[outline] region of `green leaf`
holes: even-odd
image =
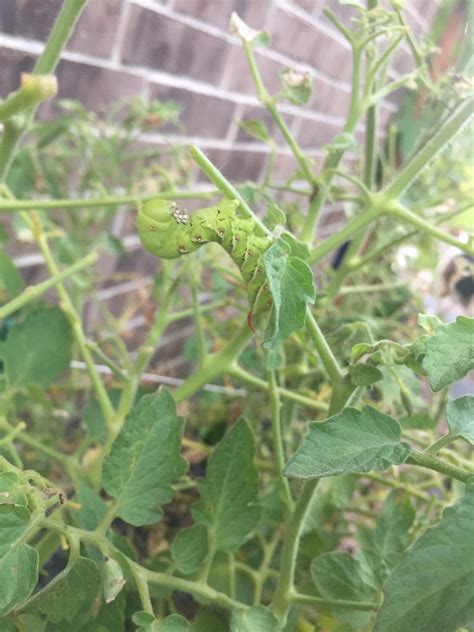
[[[9,548],[7,553],[0,558],[0,615],[6,614],[23,603],[29,596],[37,584],[38,578],[38,562],[39,558],[36,550],[26,544],[20,542]]]
[[[449,400],[447,406],[447,418],[450,434],[461,437],[472,445],[474,445],[474,396],[470,395],[466,395],[455,400]]]
[[[443,325],[443,322],[439,318],[439,317],[435,315],[423,314],[419,313],[418,316],[418,323],[425,332],[430,335],[434,335],[438,327]]]
[[[90,609],[97,595],[100,584],[100,576],[97,564],[91,560],[83,557],[78,557],[73,566],[69,566],[31,599],[24,611],[34,614],[42,614],[52,623],[58,623],[64,621],[71,623],[77,621],[77,615],[83,608]]]
[[[372,365],[366,364],[357,364],[355,365],[351,365],[348,370],[353,385],[358,386],[368,386],[384,378],[381,371]]]
[[[423,367],[429,377],[431,387],[433,391],[438,391],[452,383],[464,377],[470,370],[474,369],[474,318],[459,316],[454,323],[439,326],[435,334],[426,344],[426,351],[423,363]]]
[[[384,601],[376,619],[375,632],[406,632],[411,629],[420,632],[450,632],[462,627],[471,625],[474,618],[474,482],[470,482],[466,487],[466,495],[452,507],[446,509],[440,522],[428,530],[412,545],[387,581],[384,587]]]
[[[0,472],[0,504],[15,505],[20,505],[27,506],[28,502],[27,496],[20,488],[22,482],[19,476],[13,471]],[[0,518],[0,547],[2,543],[2,521]]]
[[[27,531],[31,517],[29,510],[25,507],[21,505],[9,504],[2,504],[0,507],[0,555],[6,552],[9,546],[21,538]]]
[[[284,226],[286,223],[286,215],[284,211],[276,204],[270,201],[267,205],[267,210],[265,215],[263,219],[264,224],[271,230],[274,230],[277,225]]]
[[[207,527],[202,524],[196,524],[188,528],[179,531],[172,543],[170,551],[171,556],[179,571],[185,574],[191,574],[198,570],[202,565],[208,554]]]
[[[410,541],[409,530],[415,517],[415,512],[408,498],[404,497],[399,491],[393,490],[387,497],[373,530],[361,525],[358,532],[358,538],[362,546],[363,554],[377,581],[379,587],[399,561]]]
[[[437,424],[437,420],[433,417],[426,413],[416,413],[412,415],[399,418],[399,422],[403,429],[431,430],[435,428]]]
[[[321,596],[328,599],[343,599],[355,601],[369,601],[374,598],[374,589],[363,576],[363,571],[360,562],[347,553],[340,551],[324,553],[312,560],[311,567],[311,576],[316,587]]]
[[[119,563],[113,559],[109,558],[105,560],[102,566],[102,585],[104,600],[107,604],[113,602],[125,585],[125,581],[122,569]]]
[[[176,413],[174,400],[168,392],[163,391],[155,395],[148,395],[143,397],[127,417],[124,424],[104,462],[103,477],[103,486],[107,493],[117,500],[117,515],[130,524],[137,526],[154,523],[161,519],[163,513],[161,506],[173,498],[172,483],[187,470],[187,464],[180,454],[184,422]]]
[[[253,460],[255,448],[255,439],[247,421],[241,417],[218,444],[208,462],[206,478],[198,484],[201,499],[192,510],[196,520],[207,524],[209,533],[209,541],[215,549],[230,552],[237,550],[255,528],[259,520],[260,508],[256,505],[258,494],[258,475]]]
[[[315,302],[315,290],[312,270],[306,262],[300,258],[291,255],[289,245],[280,237],[263,255],[263,259],[269,286],[273,300],[273,306],[270,319],[266,330],[263,344],[265,348],[273,349],[296,330],[304,325],[307,305]]]
[[[237,121],[238,126],[247,134],[252,137],[264,142],[269,140],[270,136],[268,130],[266,126],[262,121],[258,120],[247,120],[243,121]]]
[[[297,452],[290,460],[285,469],[286,476],[304,479],[338,475],[347,472],[353,473],[387,469],[392,464],[398,465],[405,462],[411,451],[410,445],[400,442],[401,429],[397,421],[371,407],[367,406],[360,411],[355,408],[349,407],[324,422],[311,425],[309,432],[302,442]]]
[[[359,147],[358,143],[354,135],[346,132],[336,135],[330,144],[326,146],[326,149],[331,152],[334,151],[339,151],[354,150]]]
[[[312,81],[311,76],[308,72],[300,73],[290,69],[285,69],[280,74],[280,79],[283,86],[283,91],[277,95],[277,99],[286,99],[297,105],[304,105],[309,99],[312,92]]]
[[[188,622],[181,615],[173,614],[160,621],[156,619],[150,614],[144,611],[140,611],[133,614],[132,620],[136,625],[140,626],[136,632],[188,632],[190,628]]]
[[[28,385],[34,383],[45,387],[52,383],[69,365],[72,352],[72,335],[70,325],[66,317],[58,307],[31,312],[23,321],[13,326],[2,348],[2,353],[5,363],[5,372],[11,387]]]
[[[0,251],[0,305],[7,302],[15,297],[24,289],[25,285],[23,278],[11,259],[4,253]]]
[[[230,632],[273,632],[278,629],[278,622],[274,616],[268,608],[259,605],[250,608],[247,610],[234,610],[232,613],[230,623]]]

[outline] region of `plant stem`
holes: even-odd
[[[375,208],[371,207],[365,209],[343,227],[323,242],[314,248],[310,253],[309,262],[313,264],[317,263],[345,242],[350,239],[360,230],[379,217],[379,210]]]
[[[307,397],[296,392],[282,387],[277,387],[277,391],[280,397],[297,403],[308,408],[319,411],[325,411],[329,408],[326,403]],[[269,387],[268,383],[261,379],[253,375],[244,369],[235,361],[228,369],[228,373],[238,379],[247,384],[255,387],[260,390],[268,391]]]
[[[86,4],[86,0],[65,0],[57,19],[49,36],[45,49],[37,61],[33,71],[34,74],[45,75],[53,73],[59,60],[60,55],[69,38],[80,15]],[[2,140],[0,160],[0,182],[4,182],[7,176],[17,149],[23,135],[28,129],[36,111],[36,106],[32,106],[28,112],[22,125],[17,127],[15,133],[5,137],[5,129]]]
[[[225,196],[231,199],[237,199],[240,204],[240,209],[243,215],[253,219],[264,234],[270,235],[272,234],[259,218],[253,212],[238,191],[222,174],[196,145],[192,145],[190,149],[191,156],[206,175]]]
[[[192,298],[195,333],[195,337],[196,341],[199,363],[201,366],[205,360],[207,352],[206,341],[204,335],[202,313],[201,306],[199,300],[199,280],[197,273],[193,277],[191,292],[192,290]]]
[[[384,192],[388,199],[397,199],[444,146],[451,141],[460,129],[464,126],[471,116],[474,102],[474,98],[471,97],[460,102],[446,119],[439,129],[405,165],[385,188]]]
[[[278,111],[274,100],[269,94],[264,83],[257,65],[251,42],[243,40],[243,47],[256,88],[258,98],[262,105],[267,108],[277,125],[299,164],[305,178],[311,185],[315,184],[316,180],[307,157],[306,157]]]
[[[71,324],[73,334],[79,347],[85,363],[92,383],[96,392],[101,409],[109,429],[112,430],[114,425],[115,413],[106,390],[96,369],[94,361],[88,346],[86,337],[82,327],[81,319],[75,308],[69,295],[62,282],[56,283],[56,289],[60,298],[63,309]],[[39,216],[35,212],[32,219],[25,213],[24,218],[27,223],[31,228],[45,260],[47,268],[52,276],[57,276],[60,272],[57,265],[42,227]]]
[[[277,618],[284,624],[286,619],[288,608],[291,602],[295,570],[300,538],[304,520],[312,500],[319,481],[319,479],[316,479],[305,482],[286,527],[280,563],[280,573],[278,583],[273,598],[272,605],[272,609]]]
[[[27,287],[17,296],[9,302],[0,308],[0,320],[5,318],[25,305],[40,296],[49,289],[55,286],[60,282],[73,275],[80,270],[93,264],[97,261],[98,255],[93,252],[78,261],[74,264],[55,275],[36,285]]]
[[[350,271],[353,271],[360,268],[384,255],[390,250],[418,234],[418,230],[413,230],[379,247],[372,250],[364,257],[351,262],[349,267]],[[455,210],[433,218],[432,223],[436,225],[446,222],[460,214],[461,214],[473,207],[473,203],[470,203],[460,208]]]
[[[328,153],[321,172],[323,176],[323,181],[310,205],[309,209],[300,237],[304,242],[311,243],[317,228],[321,211],[327,197],[334,174],[333,170],[337,168],[345,153],[345,149],[334,149]],[[360,90],[361,52],[358,47],[353,47],[353,67],[352,80],[351,101],[348,116],[342,131],[343,134],[352,134],[355,130],[361,114]]]
[[[316,348],[323,365],[334,388],[337,385],[341,384],[343,379],[343,373],[335,357],[315,319],[309,308],[307,308],[306,315],[306,329]]]
[[[196,191],[179,191],[174,190],[162,191],[147,195],[108,196],[99,198],[69,199],[35,200],[0,200],[0,211],[12,212],[28,210],[77,209],[92,207],[113,207],[123,205],[138,205],[140,202],[155,198],[183,200],[186,199],[209,199],[216,196],[219,192],[218,190]]]
[[[180,386],[174,391],[173,396],[176,402],[178,403],[188,398],[198,390],[206,383],[223,374],[227,371],[251,338],[253,333],[245,322],[235,335],[223,349],[216,353],[209,355],[201,367]]]
[[[292,600],[295,570],[299,545],[305,517],[310,507],[320,479],[313,479],[305,482],[286,527],[282,548],[279,578],[272,602],[272,610],[280,621],[281,626],[285,626],[288,610]],[[345,388],[342,372],[334,355],[308,308],[306,319],[306,327],[316,347],[324,365],[333,382],[333,391],[329,410],[329,414],[335,414],[342,409],[351,393],[351,389]]]
[[[434,456],[425,453],[415,452],[410,455],[406,462],[439,472],[445,475],[465,483],[470,479],[474,477],[473,473],[441,460]]]
[[[154,613],[149,591],[147,578],[142,572],[142,568],[137,565],[133,565],[130,569],[132,573],[142,605],[144,611],[154,616]]]
[[[56,77],[52,76],[44,76],[44,77],[26,74],[22,74],[20,88],[16,91],[7,96],[5,100],[0,101],[0,122],[3,123],[19,113],[55,96],[57,89]]]
[[[431,455],[436,456],[439,451],[444,447],[448,445],[457,439],[457,436],[452,434],[448,432],[448,433],[439,438],[424,450],[425,453]]]
[[[372,610],[380,607],[380,604],[369,602],[333,599],[327,599],[320,597],[295,592],[291,596],[291,601],[296,604],[312,606],[319,606],[340,607],[358,610]]]
[[[43,443],[26,431],[18,430],[4,419],[0,419],[0,427],[9,432],[15,431],[15,439],[50,457],[62,465],[68,470],[79,470],[80,466],[74,458],[55,449]]]
[[[471,255],[474,255],[474,248],[473,246],[459,240],[453,236],[440,230],[401,204],[397,203],[390,208],[389,212],[401,220],[413,225],[443,242],[450,244]]]
[[[140,383],[141,376],[147,367],[156,349],[158,342],[169,323],[168,314],[171,301],[170,286],[165,281],[163,289],[161,303],[153,325],[150,329],[146,339],[139,349],[137,356],[130,371],[128,380],[122,392],[119,403],[117,413],[116,427],[114,433],[118,432],[126,416],[133,405]]]
[[[277,473],[279,480],[279,485],[282,497],[288,510],[292,511],[293,503],[288,479],[283,474],[286,459],[284,452],[280,412],[281,404],[277,387],[275,375],[275,371],[271,370],[268,373],[268,379],[272,427],[272,435],[273,443],[277,465]]]

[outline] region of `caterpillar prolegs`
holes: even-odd
[[[251,218],[242,218],[237,215],[238,200],[223,199],[217,205],[199,210],[190,216],[173,202],[160,199],[154,199],[144,203],[139,210],[137,218],[137,227],[143,246],[154,255],[166,259],[173,259],[195,251],[206,243],[213,242],[220,244],[239,268],[246,286],[248,300],[250,307],[248,322],[253,330],[251,316],[271,308],[272,300],[268,285],[262,256],[272,243],[271,237],[262,236],[256,222]]]

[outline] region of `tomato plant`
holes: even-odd
[[[461,314],[450,324],[424,312],[421,298],[397,277],[392,263],[400,244],[414,244],[433,252],[439,242],[451,245],[469,262],[474,254],[472,242],[465,238],[472,206],[463,162],[449,156],[449,146],[468,125],[473,103],[467,81],[432,78],[427,61],[429,51],[409,34],[398,1],[389,9],[353,2],[359,16],[348,29],[329,9],[325,12],[353,50],[352,99],[344,128],[325,149],[326,160],[319,171],[298,144],[278,109],[281,100],[302,106],[311,96],[311,78],[289,69],[281,74],[282,91],[271,96],[262,79],[254,49],[269,40],[232,15],[231,31],[239,37],[262,105],[267,109],[295,158],[295,171],[279,183],[272,176],[276,145],[262,120],[242,121],[242,129],[268,145],[271,157],[263,180],[234,187],[198,147],[174,153],[165,170],[150,153],[137,154],[134,145],[140,126],[177,118],[177,105],[137,102],[104,126],[78,104],[63,102],[67,117],[35,125],[35,108],[56,94],[55,66],[85,2],[66,0],[50,38],[31,75],[23,75],[19,89],[0,103],[3,128],[0,150],[1,208],[16,239],[33,239],[42,254],[49,277],[29,287],[7,253],[0,253],[1,382],[0,396],[0,630],[77,631],[308,631],[444,632],[471,629],[474,618],[474,469],[472,463],[474,396],[449,397],[450,387],[473,370],[474,319]],[[96,259],[111,250],[129,258],[119,238],[109,239],[113,218],[125,209],[138,212],[137,231],[145,248],[157,256],[150,314],[150,293],[112,313],[96,296],[102,280]],[[380,100],[402,87],[420,91],[436,106],[433,125],[399,167],[391,139],[383,146],[376,129]],[[195,331],[185,348],[186,376],[160,376],[176,388],[156,389],[153,372],[167,329],[188,319]],[[348,221],[324,240],[318,230],[322,211],[334,200],[344,205]],[[393,81],[388,72],[392,55],[401,42],[409,43],[417,69]],[[209,179],[213,188],[196,191],[187,188],[185,161],[192,159]],[[145,310],[145,335],[129,337],[125,324],[140,309]],[[86,304],[97,307],[98,322],[85,322]],[[359,124],[366,121],[365,147],[355,140]],[[183,207],[188,198],[201,209],[189,215]],[[79,161],[80,169],[71,179],[65,166]]]

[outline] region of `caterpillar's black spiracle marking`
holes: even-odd
[[[143,246],[153,254],[164,259],[172,259],[193,252],[206,243],[215,242],[221,245],[239,268],[245,283],[250,307],[249,323],[252,328],[251,316],[270,307],[271,299],[262,258],[272,241],[270,237],[261,235],[254,219],[238,217],[237,210],[240,203],[236,200],[223,200],[217,205],[199,210],[190,216],[173,202],[160,199],[146,201],[140,208],[137,219],[137,227]]]

